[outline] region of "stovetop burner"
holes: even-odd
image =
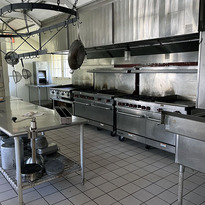
[[[111,95],[116,96],[123,96],[126,94],[116,89],[111,89],[103,90],[89,89],[85,90],[87,89],[83,90],[84,93],[99,94]]]
[[[135,100],[140,101],[138,100],[149,102],[170,102],[168,103],[175,102],[177,99],[178,101],[178,97],[177,95],[161,96],[154,96],[138,95],[126,95],[124,96],[123,97],[123,98]]]

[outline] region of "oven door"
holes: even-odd
[[[117,116],[116,114],[117,120],[117,129],[120,130],[127,131],[125,132],[132,133],[138,135],[145,136],[145,118],[143,114],[141,113],[135,113],[127,111],[125,109],[123,110],[117,110]]]
[[[113,125],[113,107],[110,105],[99,104],[80,102],[74,102],[75,106],[74,111],[75,109],[75,115],[81,117],[91,120],[106,124],[111,125]]]
[[[163,143],[175,146],[176,142],[175,141],[175,134],[169,132],[165,130],[165,128],[164,124],[161,124],[161,120],[160,119],[156,119],[151,117],[147,117],[146,120],[146,137],[160,142],[162,143],[162,147],[163,145]]]

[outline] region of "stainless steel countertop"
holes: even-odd
[[[46,87],[55,87],[60,85],[58,84],[25,84],[26,86],[31,87],[37,88]]]
[[[198,113],[195,115],[184,115],[179,113],[173,112],[167,112],[163,111],[162,114],[162,124],[165,124],[165,129],[168,131],[181,135],[194,139],[202,141],[205,141],[205,112]]]
[[[29,112],[33,112],[44,113],[44,115],[36,117],[37,126],[38,132],[46,131],[56,129],[62,128],[64,127],[87,123],[88,121],[82,118],[72,116],[72,122],[71,124],[61,125],[57,118],[56,118],[54,110],[53,110],[36,105],[23,101],[15,99],[5,98],[5,101],[0,103],[0,129],[8,135],[11,136],[17,136],[21,135],[26,134],[28,129],[30,126],[31,119],[26,120],[19,122],[18,121],[26,118],[21,116],[26,113]],[[12,117],[17,117],[17,119],[16,123],[12,122]]]

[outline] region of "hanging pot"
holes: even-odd
[[[7,53],[6,52],[5,59],[7,63],[8,64],[13,66],[17,64],[19,61],[18,54],[16,52],[12,51],[11,51]]]

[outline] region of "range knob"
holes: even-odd
[[[59,94],[59,91],[57,91],[56,94]]]
[[[134,108],[137,108],[137,105],[133,105]]]
[[[141,108],[141,105],[137,105],[138,108]]]
[[[147,105],[146,110],[150,110],[152,109],[148,106]]]
[[[98,101],[101,101],[101,98],[98,98]]]
[[[118,105],[121,106],[123,104],[120,102],[118,102]]]
[[[126,102],[126,106],[129,106],[128,102],[127,104]]]
[[[53,91],[50,93],[54,94],[56,92]]]
[[[111,100],[107,99],[106,102],[109,103],[110,101]]]
[[[162,108],[158,108],[157,110],[158,112],[162,112],[164,110]]]
[[[63,95],[66,93],[62,92],[62,96]]]
[[[129,107],[133,107],[133,104],[129,104]]]
[[[143,106],[140,108],[144,110],[144,109],[147,107]]]

